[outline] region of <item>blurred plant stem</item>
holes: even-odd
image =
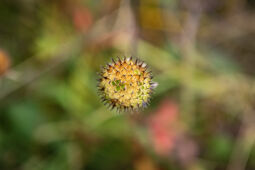
[[[236,143],[233,149],[232,156],[230,157],[230,161],[227,170],[245,170],[246,165],[249,158],[249,156],[255,143],[255,132],[254,134],[255,128],[255,123],[254,125],[255,119],[255,113],[252,107],[252,105],[247,104],[243,104],[242,122],[237,138]]]
[[[180,47],[182,52],[183,58],[183,69],[185,69],[182,81],[182,85],[181,100],[181,106],[182,110],[181,111],[184,121],[191,125],[193,124],[194,114],[193,116],[195,103],[194,102],[194,92],[192,88],[191,89],[191,85],[193,82],[193,77],[196,64],[196,48],[195,50],[196,42],[196,37],[200,21],[201,12],[199,11],[193,12],[190,10],[187,17],[186,21],[184,25],[181,37],[181,45]]]
[[[121,37],[119,38],[123,38],[120,42],[123,44],[119,46],[121,51],[123,51],[124,55],[126,52],[126,55],[132,55],[136,56],[137,52],[137,45],[138,41],[137,32],[137,28],[134,13],[133,13],[130,0],[122,0],[120,4],[120,6],[118,10],[117,17],[114,24],[113,31],[122,33],[123,35],[126,34],[126,37]]]

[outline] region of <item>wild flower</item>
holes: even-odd
[[[107,66],[102,68],[100,75],[101,76],[98,83],[98,86],[102,101],[106,105],[107,105],[112,109],[116,108],[120,111],[135,110],[146,107],[149,103],[153,90],[158,84],[152,81],[153,78],[150,70],[149,72],[147,64],[137,59],[133,60],[132,57],[128,58],[124,57],[123,59],[118,58],[117,62],[112,58],[112,62],[107,64]]]

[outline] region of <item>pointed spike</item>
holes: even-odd
[[[119,110],[122,111],[123,111],[123,107],[121,106],[119,106]]]
[[[122,61],[119,56],[117,56],[119,62],[122,66]]]
[[[144,101],[143,100],[142,105],[145,109],[147,107],[147,103]]]
[[[143,62],[142,66],[144,69],[147,65],[147,64]]]
[[[137,65],[138,61],[138,59],[135,60],[135,65]]]
[[[137,65],[139,65],[140,66],[142,61],[139,59],[138,60]]]
[[[111,105],[110,102],[107,107],[107,109],[110,109]]]
[[[103,66],[100,67],[101,70],[105,70],[106,68]]]
[[[145,71],[147,71],[149,68],[147,64],[145,67]]]
[[[103,73],[103,71],[100,71],[96,72],[97,77],[101,77]]]
[[[132,106],[130,107],[133,112],[134,107]]]
[[[104,102],[103,103],[107,101],[108,100],[104,99],[100,102]]]
[[[114,108],[114,105],[112,104],[110,108],[111,112]]]
[[[116,63],[112,57],[112,61],[116,66]]]
[[[153,89],[149,89],[151,90],[149,93],[150,96],[153,95],[154,92]]]
[[[156,82],[152,82],[150,83],[151,87],[151,88],[155,89],[158,85],[158,83]]]

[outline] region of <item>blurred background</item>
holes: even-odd
[[[255,165],[255,30],[255,1],[249,0],[0,0],[0,170],[155,170],[255,170]],[[137,113],[119,113],[107,109],[100,101],[97,91],[97,73],[111,58],[125,56],[136,56],[146,62],[154,74],[154,80],[159,83],[149,107]]]

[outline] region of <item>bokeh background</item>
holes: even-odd
[[[146,170],[255,170],[255,8],[254,0],[0,0],[0,170]],[[110,110],[101,103],[97,91],[97,71],[115,56],[135,56],[147,62],[154,74],[154,80],[159,83],[149,107],[136,113],[119,113]]]

